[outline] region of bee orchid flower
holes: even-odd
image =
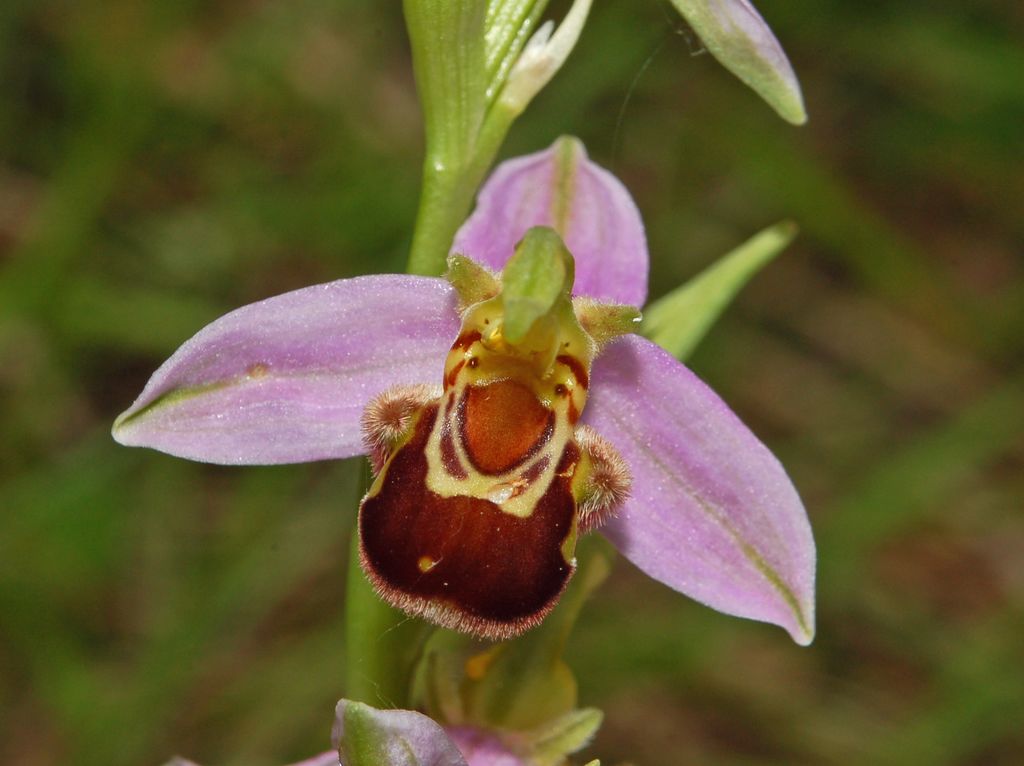
[[[614,176],[590,161],[578,140],[561,138],[549,150],[503,163],[481,189],[476,209],[455,238],[448,279],[398,275],[370,275],[304,288],[237,309],[201,330],[158,369],[135,402],[114,424],[114,437],[124,445],[151,447],[176,456],[222,464],[275,464],[370,455],[377,476],[360,509],[361,556],[368,575],[386,601],[440,624],[493,638],[508,638],[534,625],[550,610],[573,572],[576,535],[600,528],[625,557],[653,578],[722,612],[782,625],[800,645],[810,643],[814,629],[814,544],[805,510],[782,465],[716,394],[680,362],[654,343],[629,332],[647,293],[648,255],[641,218],[628,192]]]

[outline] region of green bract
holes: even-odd
[[[764,230],[716,261],[701,273],[646,308],[641,332],[681,360],[687,358],[738,292],[757,272],[790,244],[798,231],[792,222],[782,222]]]
[[[747,0],[670,0],[695,31],[709,51],[728,69],[756,92],[786,120],[794,124],[803,124],[807,118],[798,81],[781,46],[761,16]]]

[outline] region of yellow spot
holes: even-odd
[[[425,573],[431,570],[438,562],[438,561],[427,556],[421,556],[416,563],[421,572]]]
[[[574,514],[569,532],[562,543],[561,550],[562,557],[569,565],[575,565],[575,547],[577,542],[578,532],[578,520],[576,515]]]
[[[265,364],[259,362],[248,367],[247,374],[250,378],[256,379],[265,377],[269,371],[269,367]]]
[[[481,680],[498,655],[500,647],[500,644],[480,653],[475,655],[467,659],[465,663],[465,672],[468,679],[475,681]]]

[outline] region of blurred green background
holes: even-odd
[[[586,612],[569,651],[585,704],[601,706],[608,719],[591,753],[609,764],[1024,764],[1024,141],[1024,6],[1014,0],[760,3],[801,76],[811,120],[802,130],[788,127],[700,49],[664,1],[602,0],[567,66],[512,131],[504,155],[542,149],[561,133],[576,133],[632,190],[649,226],[654,296],[670,289],[760,228],[788,216],[803,227],[796,245],[754,280],[691,361],[781,458],[804,496],[819,543],[818,639],[799,649],[779,629],[717,615],[620,565]],[[344,690],[342,608],[348,531],[368,473],[361,461],[244,470],[205,466],[114,445],[108,429],[161,360],[202,325],[233,307],[293,288],[366,272],[403,270],[416,202],[422,135],[399,3],[335,0],[164,2],[157,0],[3,0],[0,17],[0,763],[21,766],[155,766],[177,752],[211,766],[271,766],[326,749],[334,702]]]

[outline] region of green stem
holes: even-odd
[[[498,100],[488,112],[478,135],[472,156],[466,164],[456,167],[440,159],[428,157],[424,165],[422,190],[407,269],[407,273],[433,276],[442,275],[455,234],[468,215],[475,194],[504,140],[512,123],[519,113]]]
[[[436,276],[444,272],[447,256],[456,232],[468,213],[476,187],[472,182],[468,169],[459,170],[436,167],[440,164],[429,160],[424,165],[423,182],[420,201],[407,268],[407,273]]]
[[[354,524],[350,548],[346,601],[346,698],[384,708],[402,708],[407,706],[412,671],[430,627],[425,623],[395,610],[380,599],[362,571],[359,561],[358,527]]]

